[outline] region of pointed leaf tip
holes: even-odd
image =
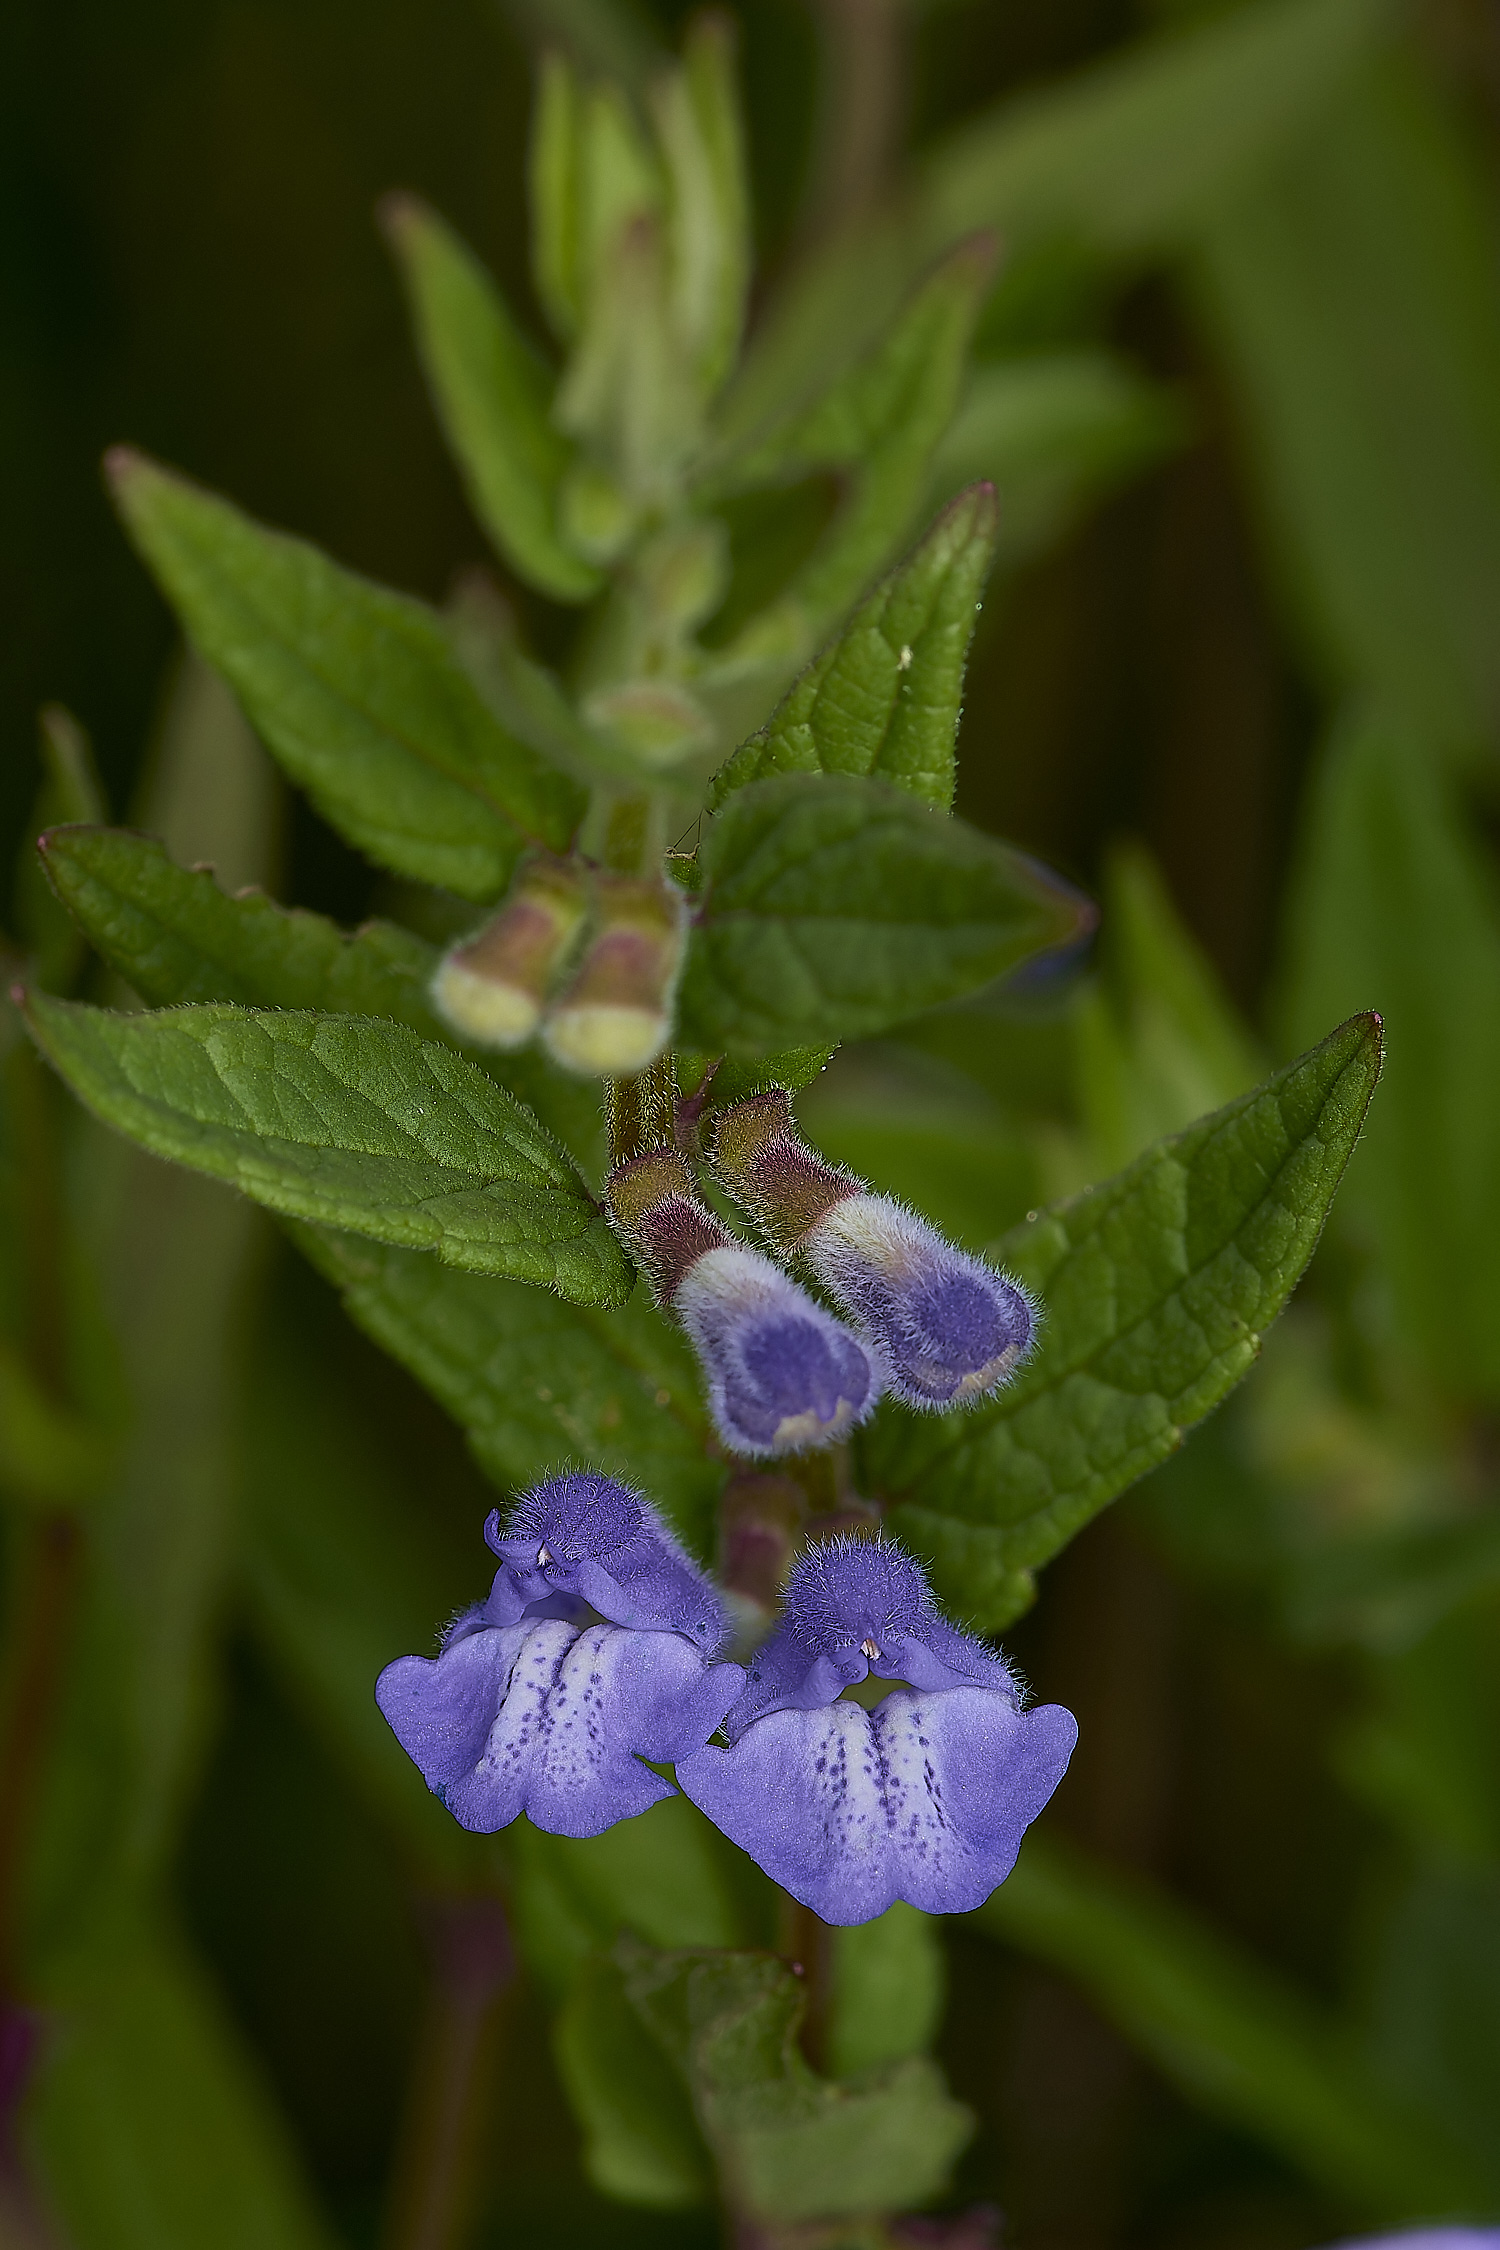
[[[127,478],[150,466],[149,457],[132,445],[121,443],[108,448],[101,459],[105,480],[117,491]]]
[[[397,189],[388,191],[377,198],[374,209],[378,226],[392,245],[400,249],[403,237],[421,222],[428,208],[419,196],[409,190]]]

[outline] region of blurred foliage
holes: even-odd
[[[759,267],[749,360],[725,407],[726,438],[797,429],[810,384],[851,365],[935,256],[984,227],[1004,245],[933,460],[906,475],[914,521],[981,474],[1000,487],[1000,549],[968,676],[958,808],[1091,884],[1105,908],[1096,957],[850,1045],[800,1103],[818,1144],[978,1248],[1233,1100],[1358,1009],[1387,1017],[1388,1078],[1310,1276],[1246,1383],[1185,1447],[1055,1561],[1010,1640],[1038,1691],[1079,1710],[1080,1757],[1012,1881],[962,1927],[892,1919],[838,1938],[821,2077],[788,2046],[786,1980],[760,1955],[754,2072],[729,2082],[708,2006],[689,2052],[661,1998],[704,1971],[696,1949],[782,1944],[761,1879],[679,1799],[585,1846],[461,1836],[421,1792],[369,1701],[374,1672],[472,1594],[486,1472],[520,1482],[581,1438],[650,1482],[701,1544],[718,1485],[673,1337],[448,1272],[438,1321],[412,1250],[328,1236],[314,1257],[364,1335],[246,1205],[105,1137],[0,1020],[0,1486],[6,1498],[0,1909],[9,2026],[41,2044],[23,2142],[53,2218],[0,2148],[0,2234],[87,2250],[345,2242],[708,2243],[709,2148],[807,2215],[795,2166],[765,2143],[843,2104],[880,2141],[882,2085],[943,2059],[904,2193],[936,2184],[961,2102],[978,2120],[954,2193],[1003,2203],[1016,2250],[1305,2250],[1369,2220],[1500,2209],[1500,1331],[1495,1310],[1496,786],[1500,572],[1500,48],[1483,9],[1273,0],[1158,19],[1102,0],[1003,12],[971,0],[874,10],[897,86],[861,203],[830,211],[818,153],[848,130],[835,7],[745,9],[742,56]],[[46,990],[120,1002],[36,872],[31,837],[112,803],[171,852],[352,921],[373,907],[442,943],[452,905],[374,875],[306,804],[282,808],[266,759],[212,672],[176,658],[168,617],[103,510],[93,465],[104,444],[137,439],[376,577],[440,602],[484,541],[437,437],[370,209],[393,186],[440,207],[540,333],[525,251],[531,49],[554,45],[639,87],[680,38],[684,10],[531,0],[512,9],[223,0],[50,10],[27,2],[8,21],[5,415],[17,500],[4,536],[7,932]],[[526,1968],[489,2010],[470,2097],[479,2161],[447,2236],[381,2232],[427,2161],[423,2106],[453,1981],[433,1907],[503,1892]],[[832,507],[825,460],[786,441],[782,495],[726,501],[732,574],[720,646],[818,550]],[[548,661],[564,650],[557,618],[509,571],[503,595]],[[584,1127],[539,1064],[531,1100],[588,1162]],[[611,2041],[661,2100],[620,2120]],[[546,1352],[573,1354],[575,1428],[546,1390]],[[406,259],[414,299],[464,281]],[[525,1410],[503,1373],[530,1340]],[[196,985],[195,1001],[287,1000]]]

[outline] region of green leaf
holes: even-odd
[[[437,959],[436,949],[397,925],[375,921],[348,935],[321,915],[282,908],[259,890],[228,898],[205,867],[188,871],[176,865],[158,840],[125,830],[75,825],[51,830],[38,841],[53,889],[101,954],[152,1007],[210,1001],[390,1017],[437,1036],[425,992]]]
[[[502,553],[523,578],[556,600],[581,602],[600,588],[600,574],[565,547],[556,530],[556,498],[572,451],[549,417],[551,378],[544,364],[517,327],[483,264],[437,214],[413,195],[386,198],[381,214],[405,283],[423,364],[445,434],[460,465],[473,510]]]
[[[1077,350],[1028,354],[1006,362],[983,364],[971,371],[957,413],[932,456],[927,499],[935,507],[958,487],[982,478],[995,484],[999,493],[998,555],[1011,568],[1059,537],[1088,500],[1178,448],[1188,433],[1187,413],[1174,394],[1111,353]]]
[[[790,774],[737,790],[705,829],[702,859],[705,879],[681,993],[680,1020],[685,1044],[742,1055],[877,1033],[915,1014],[978,989],[1031,955],[1065,943],[1085,926],[1086,903],[1030,860],[884,782],[846,775]]]
[[[982,483],[961,494],[944,510],[915,551],[867,600],[782,701],[767,727],[736,751],[710,784],[707,807],[716,812],[733,791],[755,780],[789,772],[857,774],[886,780],[944,811],[951,807],[964,670],[981,589],[993,552],[997,521],[994,491]]]
[[[1448,748],[1471,754],[1492,740],[1500,700],[1500,352],[1500,292],[1491,183],[1416,57],[1392,52],[1365,66],[1252,189],[1205,217],[1193,271],[1210,328],[1220,345],[1258,470],[1267,518],[1314,651],[1335,682],[1375,696]]]
[[[807,2065],[796,2043],[806,1995],[784,1962],[767,1954],[658,1953],[623,1940],[616,1952],[626,1998],[688,2084],[702,2131],[716,2155],[730,2201],[750,2215],[779,2224],[907,2208],[941,2192],[950,2165],[972,2129],[970,2114],[949,2098],[936,2065],[916,2057],[850,2087],[819,2078]]]
[[[758,660],[808,654],[909,533],[926,487],[929,460],[955,409],[974,317],[992,268],[994,248],[986,238],[964,244],[944,259],[868,356],[820,396],[708,472],[708,492],[720,497],[771,483],[791,483],[820,469],[848,473],[848,489],[831,525],[785,591],[715,659],[715,670],[732,672]]]
[[[1436,2128],[1462,2137],[1475,2169],[1488,2177],[1487,2209],[1500,2204],[1500,2154],[1493,2123],[1500,2106],[1500,1870],[1438,1864],[1417,1869],[1383,1915],[1368,1979],[1367,2043],[1372,2062],[1416,2110],[1427,2112]]]
[[[583,1303],[618,1304],[629,1291],[629,1266],[573,1165],[527,1111],[454,1050],[421,1040],[404,1026],[355,1018],[205,1006],[130,1018],[36,995],[28,1017],[41,1048],[77,1094],[105,1121],[150,1152],[223,1180],[282,1215],[351,1228],[379,1240],[433,1250],[450,1265],[532,1281]]]
[[[584,2136],[584,2163],[590,2177],[602,2192],[629,2203],[660,2209],[690,2208],[712,2200],[715,2172],[681,2079],[630,2003],[618,1965],[609,1960],[594,1960],[584,1969],[557,2020],[555,2042],[559,2070]]]
[[[177,867],[155,839],[127,831],[80,827],[50,831],[39,843],[51,883],[104,959],[153,1007],[210,1001],[394,1018],[431,1039],[457,1044],[426,1002],[437,949],[398,925],[373,920],[351,934],[307,910],[282,908],[257,890],[226,898],[210,871]],[[598,1093],[533,1050],[506,1056],[474,1055],[481,1069],[535,1112],[575,1152],[589,1152],[599,1127]]]
[[[1314,784],[1288,935],[1288,1032],[1299,1037],[1317,1011],[1344,1006],[1352,989],[1378,998],[1391,1027],[1396,1063],[1352,1188],[1351,1210],[1374,1235],[1388,1280],[1391,1316],[1439,1389],[1458,1398],[1500,1400],[1500,1311],[1494,1287],[1493,1245],[1500,1231],[1500,1178],[1494,1160],[1495,1119],[1500,1103],[1500,918],[1491,871],[1425,741],[1371,718],[1348,724],[1334,737]]]
[[[777,1897],[767,1879],[680,1794],[593,1838],[578,1840],[544,1834],[527,1824],[515,1827],[507,1839],[513,1870],[513,1903],[528,1961],[557,1992],[569,1992],[590,1959],[628,1930],[653,1945],[734,1949],[771,1940]]]
[[[752,431],[865,351],[926,261],[974,227],[998,228],[1011,263],[1037,241],[1061,242],[1097,256],[1129,260],[1199,238],[1206,215],[1300,135],[1317,128],[1330,96],[1382,34],[1386,12],[1380,0],[1271,0],[1216,12],[1132,44],[1045,90],[1013,97],[966,122],[925,157],[908,204],[805,261],[769,310],[726,407],[726,432]]]
[[[351,1317],[434,1395],[464,1431],[481,1466],[505,1489],[525,1487],[565,1461],[596,1467],[645,1489],[667,1511],[680,1535],[706,1561],[713,1551],[713,1509],[726,1471],[708,1454],[709,1432],[690,1348],[641,1295],[604,1317],[505,1282],[457,1274],[420,1255],[343,1236],[299,1230],[299,1243],[342,1294]]]
[[[706,13],[688,21],[681,67],[659,77],[653,89],[654,117],[668,184],[668,220],[673,240],[673,313],[675,330],[703,397],[711,399],[733,367],[738,351],[750,275],[752,244],[743,136],[734,80],[735,32],[728,18]]]
[[[108,1958],[47,1991],[67,2033],[49,2042],[27,2105],[28,2138],[68,2238],[82,2250],[206,2250],[333,2250],[333,2240],[301,2175],[291,2139],[203,1971],[176,1933],[154,1921],[123,1928]]]
[[[1196,2105],[1250,2133],[1320,2183],[1378,2217],[1394,2219],[1489,2205],[1494,2192],[1455,2136],[1384,2086],[1363,2060],[1349,2034],[1290,1986],[1168,1898],[1033,1830],[1012,1875],[972,1919],[976,1924],[1073,1977],[1097,2005]]]
[[[268,746],[331,823],[379,864],[483,902],[498,895],[528,841],[565,849],[583,809],[579,789],[501,727],[453,653],[440,620],[423,605],[343,570],[310,545],[259,525],[228,503],[124,448],[110,455],[110,476],[127,528],[200,651],[225,675]]]
[[[832,2076],[846,2078],[887,2066],[930,2047],[939,2029],[946,1993],[945,1956],[936,1920],[900,1900],[866,1924],[840,1928],[832,1932],[832,2001],[828,2031],[828,2064]]]
[[[932,1560],[947,1598],[995,1628],[1027,1606],[1031,1570],[1051,1557],[1101,1508],[1175,1449],[1188,1427],[1215,1407],[1254,1364],[1264,1327],[1279,1313],[1307,1264],[1363,1122],[1382,1062],[1379,1018],[1356,1017],[1256,1089],[1153,1149],[1118,1177],[1027,1220],[990,1251],[1035,1292],[1044,1308],[1038,1349],[1005,1391],[973,1412],[918,1420],[885,1408],[862,1442],[869,1484],[893,1501],[890,1526]]]
[[[37,861],[33,843],[44,830],[62,821],[90,821],[104,817],[105,807],[88,737],[74,717],[59,705],[49,705],[39,715],[43,779],[28,820],[18,861],[12,917],[15,933],[31,957],[35,979],[48,991],[68,991],[82,964],[83,952],[76,928],[51,894]]]

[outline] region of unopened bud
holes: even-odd
[[[830,1164],[800,1140],[792,1114],[790,1094],[776,1087],[722,1110],[714,1121],[712,1166],[723,1187],[744,1209],[779,1255],[795,1255],[808,1233],[840,1200],[864,1193],[864,1183],[843,1168]]]
[[[682,1322],[706,1377],[711,1411],[721,1439],[730,1450],[755,1457],[776,1456],[839,1441],[872,1409],[879,1395],[879,1379],[855,1336],[762,1254],[739,1243],[698,1195],[690,1168],[678,1151],[664,1147],[617,1166],[605,1191],[613,1222],[651,1281],[659,1302]]]
[[[547,1015],[544,1037],[549,1053],[564,1067],[584,1075],[623,1076],[642,1072],[665,1048],[672,1030],[674,997],[685,951],[687,903],[682,893],[662,882],[601,875],[596,886],[597,924],[570,983]]]
[[[789,1095],[774,1089],[724,1111],[716,1122],[712,1154],[716,1174],[778,1252],[812,1275],[854,1323],[881,1365],[888,1388],[908,1406],[930,1411],[971,1403],[993,1392],[1010,1376],[1032,1345],[1036,1319],[1026,1291],[1008,1275],[953,1246],[924,1219],[808,1149],[796,1132]]]
[[[505,1050],[521,1046],[538,1028],[549,988],[562,967],[587,910],[587,882],[583,869],[573,863],[544,856],[532,859],[522,867],[502,908],[477,934],[447,953],[434,975],[430,996],[439,1014],[460,1037],[478,1046]]]

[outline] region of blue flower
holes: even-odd
[[[925,1221],[888,1196],[862,1193],[841,1197],[802,1237],[798,1250],[815,1277],[864,1330],[880,1356],[889,1389],[907,1405],[932,1412],[975,1401],[1004,1382],[1032,1346],[1035,1315],[1027,1293],[1015,1280],[978,1258],[959,1251]]]
[[[1500,2228],[1476,2228],[1457,2226],[1436,2226],[1364,2238],[1332,2246],[1332,2250],[1500,2250]]]
[[[436,1659],[406,1656],[384,1668],[376,1687],[377,1704],[429,1786],[464,1828],[488,1832],[505,1827],[523,1812],[544,1831],[589,1837],[675,1793],[644,1761],[671,1763],[705,1744],[743,1688],[739,1666],[709,1661],[725,1630],[718,1597],[642,1501],[604,1477],[561,1477],[522,1498],[503,1537],[493,1516],[485,1532],[502,1559],[489,1601],[463,1614],[450,1629]]]
[[[723,1722],[729,1748],[705,1747],[678,1761],[677,1780],[686,1794],[785,1889],[832,1925],[864,1923],[901,1898],[928,1912],[965,1912],[979,1905],[1012,1870],[1023,1834],[1062,1778],[1076,1738],[1076,1722],[1060,1705],[1023,1710],[1017,1681],[1003,1660],[940,1616],[919,1565],[893,1544],[850,1538],[812,1549],[793,1567],[782,1622],[751,1662],[743,1696]],[[871,1674],[906,1681],[870,1710],[839,1697]]]
[[[699,1256],[679,1283],[671,1303],[698,1354],[706,1378],[710,1407],[721,1438],[732,1450],[755,1457],[777,1456],[839,1441],[871,1411],[880,1394],[878,1375],[852,1333],[760,1253],[728,1242]]]
[[[572,1598],[617,1625],[682,1633],[707,1656],[723,1643],[727,1627],[722,1601],[704,1574],[691,1562],[653,1507],[634,1492],[597,1471],[563,1473],[520,1496],[503,1527],[498,1509],[486,1521],[484,1536],[501,1563],[482,1617],[490,1626],[510,1625],[551,1597]]]

